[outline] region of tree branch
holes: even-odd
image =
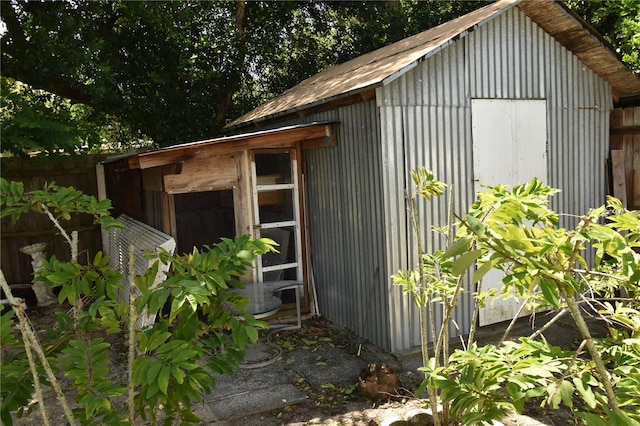
[[[52,76],[48,73],[43,73],[41,69],[31,67],[24,61],[18,59],[22,54],[26,55],[30,51],[38,51],[42,47],[28,41],[23,26],[18,16],[16,9],[20,3],[10,3],[0,8],[0,17],[7,27],[7,32],[2,41],[2,54],[0,66],[0,75],[20,81],[37,89],[41,89],[70,100],[72,103],[91,104],[91,96],[84,92],[80,91],[65,83],[57,76]]]
[[[22,26],[16,14],[13,4],[8,4],[4,3],[6,4],[0,9],[0,17],[5,24],[7,29],[7,34],[14,44],[23,48],[28,44],[25,34],[23,31]]]
[[[237,50],[233,68],[230,72],[227,81],[224,91],[220,97],[220,102],[216,114],[215,120],[218,128],[222,128],[226,124],[226,120],[233,101],[233,96],[240,86],[241,71],[240,70],[246,54],[245,26],[246,14],[246,0],[236,0],[236,7],[234,24],[235,32],[235,42],[232,42],[235,46]]]
[[[25,69],[16,61],[11,58],[4,51],[0,63],[0,74],[4,77],[8,77],[26,84],[36,89],[41,89],[69,100],[74,104],[81,104],[92,105],[92,97],[88,94],[73,88],[58,81],[44,79],[42,75],[37,69],[29,70]]]

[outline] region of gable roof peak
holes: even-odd
[[[484,24],[516,6],[544,30],[579,57],[585,64],[610,84],[616,97],[640,92],[640,80],[626,69],[616,54],[600,35],[580,18],[559,2],[552,0],[501,0],[470,13],[322,71],[308,78],[297,85],[225,126],[226,129],[235,129],[278,118],[282,118],[313,108],[355,102],[371,98],[366,92],[393,81],[429,57],[439,52]]]

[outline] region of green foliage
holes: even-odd
[[[624,211],[618,200],[610,198],[605,206],[592,210],[580,218],[575,229],[569,230],[557,227],[558,215],[549,208],[546,197],[558,191],[544,185],[535,178],[527,184],[515,186],[510,192],[500,185],[478,195],[479,200],[473,205],[470,212],[463,220],[458,236],[463,239],[472,239],[484,256],[477,261],[480,270],[486,262],[505,271],[503,295],[513,290],[514,294],[535,296],[539,306],[560,307],[563,292],[571,297],[588,290],[598,292],[611,288],[612,280],[618,283],[613,288],[628,287],[632,294],[638,294],[631,284],[637,281],[640,276],[638,267],[640,256],[632,249],[638,246],[640,231],[638,214]],[[588,245],[596,249],[595,263],[591,269],[585,257],[589,252]],[[603,218],[609,219],[604,225],[598,222]]]
[[[25,401],[29,401],[32,395],[33,387],[32,377],[29,373],[29,367],[28,360],[21,354],[16,354],[16,349],[21,347],[21,343],[14,334],[15,320],[15,312],[12,310],[5,311],[6,307],[3,304],[0,308],[2,315],[0,319],[0,340],[2,351],[2,362],[0,395],[2,398],[2,405],[0,411],[0,419],[3,424],[10,425],[12,422],[10,413],[15,412],[19,417],[25,412]]]
[[[29,85],[37,95],[16,101],[22,104],[14,115],[12,144],[5,147],[19,153],[25,148],[44,147],[71,149],[76,145],[112,142],[126,144],[146,136],[161,145],[218,136],[226,123],[325,68],[345,61],[483,6],[486,2],[413,1],[385,2],[250,2],[238,1],[216,2],[98,2],[83,0],[74,2],[12,2],[0,11],[6,30],[0,43],[3,75]],[[72,106],[62,105],[57,109],[47,108],[37,89],[42,89],[71,101]],[[49,145],[46,134],[39,128],[55,130],[53,136],[61,143]],[[40,126],[30,134],[23,125]],[[28,123],[23,117],[37,118]],[[75,130],[89,130],[87,134]]]
[[[443,195],[446,187],[445,183],[436,180],[433,172],[422,166],[420,169],[410,171],[412,178],[416,187],[416,193],[426,200],[430,201],[432,196],[439,196]]]
[[[103,2],[82,1],[74,3],[49,3],[33,4],[18,2],[2,8],[2,19],[7,25],[7,35],[2,38],[2,60],[3,74],[30,85],[92,107],[92,121],[105,122],[105,117],[114,116],[121,127],[133,129],[133,135],[141,133],[158,141],[167,143],[211,136],[219,131],[216,121],[217,100],[225,90],[224,83],[234,68],[232,63],[237,55],[229,41],[235,40],[232,9],[235,5],[212,2],[189,3],[183,2]]]
[[[0,10],[6,31],[0,42],[3,75],[26,85],[19,92],[3,92],[3,103],[10,113],[3,115],[3,149],[18,153],[33,149],[72,152],[78,147],[87,148],[105,143],[127,147],[147,137],[162,145],[218,136],[225,124],[318,72],[453,19],[486,5],[488,1],[409,0],[366,2],[337,2],[333,1],[291,2],[232,1],[222,2],[100,2],[82,0],[73,2],[11,2]],[[568,5],[601,32],[621,54],[632,70],[638,70],[638,9],[636,0],[572,1]]]
[[[155,323],[141,331],[137,341],[138,356],[134,364],[134,383],[141,388],[136,397],[136,405],[143,418],[155,419],[160,408],[171,418],[179,418],[183,421],[191,422],[196,421],[191,408],[192,401],[197,401],[216,386],[213,374],[232,374],[244,359],[244,353],[249,344],[258,341],[258,330],[266,326],[245,311],[249,301],[233,292],[234,288],[243,286],[238,279],[250,266],[256,255],[272,250],[272,242],[265,239],[253,240],[246,234],[233,240],[224,238],[217,244],[202,251],[196,250],[185,257],[173,256],[165,251],[155,255],[161,262],[171,262],[171,268],[165,281],[155,288],[150,288],[153,272],[135,282],[142,294],[135,302],[138,313],[158,316]],[[171,305],[167,313],[162,309],[169,300]]]
[[[526,400],[533,399],[542,400],[543,405],[555,410],[562,404],[572,408],[576,392],[589,408],[595,408],[598,404],[606,406],[606,400],[599,385],[598,379],[591,372],[592,368],[583,360],[575,359],[575,353],[550,345],[544,338],[540,341],[522,337],[518,342],[507,342],[499,347],[488,345],[480,347],[473,343],[467,350],[457,350],[450,356],[450,365],[434,370],[424,369],[429,374],[429,384],[442,388],[441,399],[451,405],[451,414],[465,424],[478,424],[494,420],[499,421],[512,412],[522,412]]]
[[[3,124],[0,130],[0,138],[2,142],[2,151],[21,156],[37,154],[44,155],[72,155],[108,151],[119,151],[140,145],[150,145],[143,135],[132,131],[109,115],[97,113],[92,107],[79,103],[73,103],[65,98],[43,90],[37,89],[7,77],[0,76],[0,83],[2,103],[0,107],[0,118]]]
[[[58,298],[61,305],[67,302],[72,305],[83,295],[91,294],[97,301],[117,299],[116,290],[122,285],[118,284],[122,279],[122,275],[112,270],[109,264],[109,257],[98,252],[91,263],[87,265],[59,261],[55,256],[43,261],[43,269],[38,272],[38,278],[50,283],[52,287],[60,287]],[[96,316],[94,311],[100,308],[92,306],[87,315]]]
[[[58,327],[48,327],[39,339],[57,377],[66,376],[70,389],[66,396],[74,399],[73,417],[80,424],[131,424],[139,417],[152,423],[197,424],[191,405],[215,387],[214,374],[231,374],[237,369],[249,344],[258,340],[258,330],[267,326],[245,311],[249,301],[232,291],[242,285],[238,278],[244,275],[257,255],[273,250],[273,241],[267,239],[253,240],[245,234],[234,239],[224,239],[217,244],[181,257],[166,252],[148,253],[149,258],[158,260],[145,274],[134,279],[141,294],[131,306],[118,301],[118,294],[123,276],[110,269],[108,256],[99,253],[87,264],[63,261],[54,257],[44,261],[36,279],[59,289],[58,295],[62,310],[56,313]],[[44,190],[25,193],[21,184],[1,180],[3,215],[16,218],[30,209],[50,213],[53,221],[67,219],[76,214],[90,214],[105,227],[120,225],[108,215],[109,202],[100,202],[73,189],[48,185]],[[24,346],[14,335],[14,310],[3,313],[0,326],[3,354],[2,360],[1,417],[4,424],[12,424],[11,413],[21,416],[29,409],[34,387]],[[123,330],[134,330],[131,350],[130,381],[111,372],[113,363],[122,362],[112,345],[124,340]],[[135,310],[134,318],[140,315],[155,315],[157,320],[140,331],[129,327],[131,309]],[[132,392],[133,418],[117,403],[128,389]],[[158,262],[171,264],[166,280],[152,288],[158,270]],[[36,365],[40,382],[49,383],[40,365]],[[72,310],[64,309],[69,304],[73,306]]]
[[[115,383],[107,378],[110,371],[111,360],[109,358],[109,350],[110,345],[101,338],[97,338],[89,341],[74,339],[70,340],[68,345],[60,351],[59,365],[60,369],[69,380],[70,384],[77,393],[74,398],[80,408],[74,410],[75,417],[84,424],[90,424],[100,420],[105,421],[109,420],[111,425],[117,418],[119,422],[125,422],[122,415],[114,416],[114,407],[111,398],[116,398],[123,394],[126,387],[121,384]]]
[[[568,7],[584,18],[590,24],[612,45],[633,72],[640,73],[640,5],[637,0],[602,0],[598,1],[578,0],[566,0]]]
[[[498,268],[504,272],[503,285],[497,297],[507,298],[516,295],[528,301],[530,309],[565,309],[570,312],[585,340],[577,352],[565,351],[549,345],[545,340],[524,339],[495,346],[478,347],[472,340],[466,350],[457,350],[441,362],[439,355],[440,337],[435,345],[435,355],[428,360],[422,370],[426,377],[420,391],[427,390],[447,405],[444,412],[463,424],[479,424],[500,419],[510,412],[523,410],[526,399],[539,398],[544,406],[555,408],[564,405],[572,408],[576,416],[590,424],[600,424],[595,419],[606,417],[613,424],[638,424],[640,403],[640,292],[637,284],[640,277],[640,213],[627,211],[617,199],[609,198],[605,205],[591,210],[578,218],[566,217],[564,221],[576,223],[573,229],[559,227],[561,216],[549,208],[549,197],[558,192],[535,179],[510,189],[501,184],[482,191],[466,216],[459,217],[454,238],[446,250],[422,255],[418,271],[401,272],[393,276],[394,282],[413,294],[417,304],[422,307],[439,300],[446,310],[442,329],[448,326],[451,310],[456,304],[460,279],[471,272],[471,284],[478,283],[491,268]],[[577,303],[584,304],[610,326],[608,338],[591,338]],[[432,195],[418,190],[435,179],[428,172],[413,172],[416,193],[428,201]],[[480,291],[474,295],[476,304],[482,306],[491,294]],[[575,407],[574,400],[576,395],[584,402]],[[424,277],[426,285],[417,285],[419,276]]]
[[[49,154],[63,151],[69,153],[73,153],[84,145],[88,148],[99,143],[99,138],[83,126],[82,113],[84,108],[80,105],[72,106],[69,101],[46,92],[34,90],[25,85],[7,78],[1,77],[0,83],[2,102],[0,109],[0,117],[3,124],[1,128],[2,150],[25,156],[30,152],[43,150]],[[45,146],[42,141],[47,141]]]
[[[0,207],[1,205],[0,217],[10,217],[15,221],[23,214],[31,210],[41,213],[51,213],[55,221],[65,221],[70,219],[72,215],[81,214],[88,214],[94,216],[94,222],[106,229],[113,226],[122,227],[123,225],[110,216],[111,200],[98,201],[95,197],[84,194],[72,187],[60,187],[52,183],[46,184],[44,189],[24,193],[24,183],[0,178]]]
[[[394,284],[403,286],[403,292],[411,294],[417,307],[422,307],[426,306],[428,302],[436,303],[441,301],[443,296],[449,298],[453,296],[453,292],[457,280],[452,271],[453,261],[445,257],[445,253],[441,251],[437,251],[432,254],[422,254],[423,277],[429,285],[420,285],[419,274],[415,271],[400,271],[392,276]]]

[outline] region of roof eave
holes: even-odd
[[[278,119],[281,121],[289,117],[297,117],[309,115],[311,113],[333,108],[337,106],[345,106],[365,101],[374,97],[375,89],[383,84],[382,81],[363,87],[359,88],[337,95],[328,98],[324,98],[305,105],[300,106],[272,114],[262,116],[257,119],[243,121],[236,123],[239,119],[225,125],[224,129],[230,132],[248,128],[261,129],[263,123],[272,121]]]
[[[192,158],[199,152],[206,150],[208,154],[223,154],[248,149],[254,149],[264,147],[282,146],[296,142],[312,142],[317,146],[328,145],[335,142],[335,136],[333,128],[334,122],[327,121],[287,126],[276,129],[258,131],[174,145],[152,150],[109,157],[101,163],[117,163],[120,170],[145,169],[186,161]]]

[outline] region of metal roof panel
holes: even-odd
[[[363,91],[381,85],[385,79],[395,74],[401,73],[415,66],[417,62],[440,50],[441,46],[465,33],[485,21],[510,8],[520,0],[502,0],[423,32],[358,57],[339,65],[327,69],[303,81],[297,85],[227,125],[226,128],[233,128],[249,122],[259,121],[295,110],[305,106],[310,106],[355,91]]]
[[[552,0],[500,0],[495,3],[443,24],[320,72],[227,125],[227,129],[238,128],[323,104],[389,83],[430,56],[440,51],[484,23],[516,5],[538,25],[575,54],[588,66],[610,84],[616,97],[640,93],[640,79],[627,70],[610,46],[586,23],[563,5]]]

